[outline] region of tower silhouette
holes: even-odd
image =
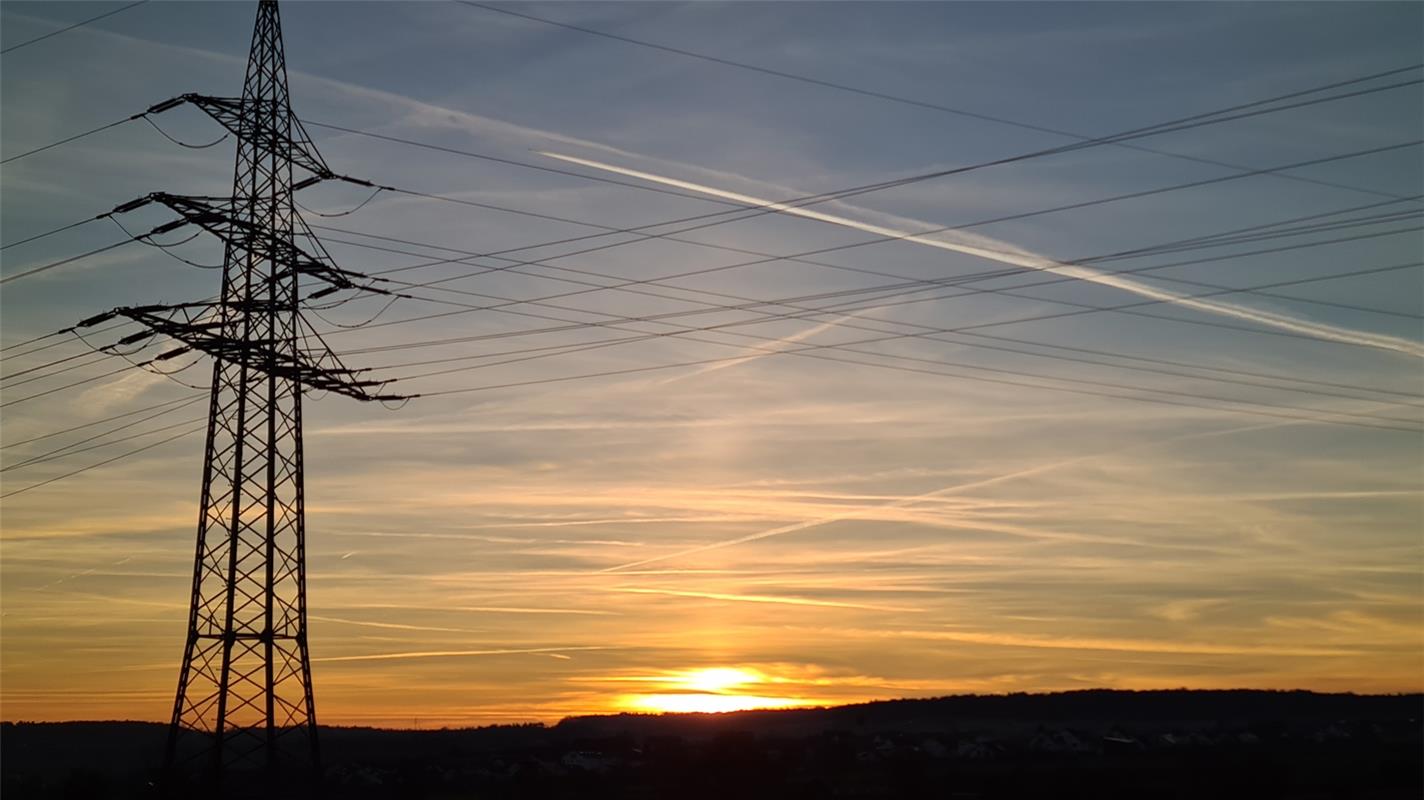
[[[165,753],[165,770],[174,784],[195,760],[211,782],[243,770],[262,775],[319,775],[320,762],[308,643],[301,394],[313,388],[365,401],[404,399],[378,391],[385,382],[357,379],[362,370],[347,369],[300,314],[303,302],[348,290],[384,293],[369,278],[338,268],[294,208],[293,191],[332,178],[371,185],[331,173],[290,107],[279,13],[276,0],[260,0],[241,98],[223,98],[189,94],[152,106],[152,114],[190,102],[226,128],[237,140],[232,196],[217,198],[154,193],[115,208],[118,213],[157,203],[180,216],[144,236],[193,225],[219,238],[225,246],[221,293],[215,301],[121,307],[77,324],[84,328],[120,316],[145,328],[118,344],[163,336],[180,344],[154,361],[193,351],[211,356],[213,367],[190,609],[184,652]],[[269,797],[284,794],[270,781],[244,782]],[[325,285],[303,297],[299,290],[302,276]]]
[[[315,767],[319,758],[307,630],[301,393],[298,379],[280,367],[298,361],[297,272],[290,264],[294,233],[292,132],[300,129],[291,115],[279,14],[275,0],[259,3],[239,112],[231,218],[243,233],[226,242],[221,300],[211,324],[225,340],[240,344],[235,358],[214,358],[188,633],[170,727],[167,760],[171,763],[185,728],[210,733],[211,765],[216,772],[259,753],[267,768],[276,768],[281,753],[301,753]],[[302,747],[282,747],[286,738],[305,739]]]

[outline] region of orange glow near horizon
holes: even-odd
[[[660,713],[718,713],[762,709],[781,709],[822,705],[814,701],[793,698],[746,695],[705,694],[700,693],[631,695],[626,698],[626,710]]]
[[[716,713],[760,709],[778,709],[826,705],[825,701],[797,697],[775,696],[727,691],[743,687],[748,689],[769,684],[786,682],[757,669],[742,667],[712,667],[670,672],[665,678],[654,679],[664,691],[622,695],[616,703],[620,710],[644,713]]]

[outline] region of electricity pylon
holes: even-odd
[[[402,399],[379,391],[380,381],[360,380],[329,351],[300,315],[299,276],[327,284],[304,299],[350,289],[377,291],[366,278],[337,268],[294,210],[293,190],[334,176],[291,111],[278,9],[275,0],[260,0],[241,99],[186,95],[153,107],[158,112],[189,101],[208,113],[238,139],[233,191],[230,198],[205,198],[156,193],[116,208],[119,213],[150,204],[163,205],[181,217],[154,232],[194,225],[222,239],[225,250],[221,293],[217,301],[121,308],[80,323],[81,328],[121,316],[146,328],[121,343],[160,335],[181,345],[158,359],[193,350],[212,357],[213,368],[190,610],[184,654],[164,761],[171,777],[178,764],[199,757],[212,780],[234,771],[318,773],[319,754],[308,645],[301,402],[303,390],[320,389],[363,400]],[[294,183],[294,168],[311,175]]]

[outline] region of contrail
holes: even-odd
[[[1083,460],[1090,456],[1082,456],[1063,463],[1039,465],[1005,475],[1000,475],[971,483],[952,485],[912,497],[902,497],[898,500],[874,505],[810,520],[804,520],[767,531],[760,531],[730,540],[725,540],[652,557],[600,569],[600,572],[619,572],[644,565],[708,551],[786,534],[845,520],[849,520],[879,511],[911,505],[947,494],[1018,478]]]
[[[858,517],[875,512],[912,505],[941,496],[970,489],[980,488],[1074,465],[1080,463],[1137,449],[1155,447],[1169,443],[1306,424],[1310,419],[1297,422],[1268,423],[1178,435],[1162,440],[1135,444],[1108,451],[1082,455],[1060,461],[1030,467],[990,477],[940,488],[926,493],[828,516],[798,522],[728,540],[724,540],[663,555],[601,569],[598,573],[619,572],[651,563],[680,558],[708,551],[782,535]]]
[[[842,315],[833,320],[822,323],[772,342],[768,345],[758,345],[750,351],[746,357],[740,359],[712,364],[690,373],[679,375],[667,379],[656,385],[661,386],[736,366],[781,352],[783,347],[803,341],[841,324],[884,307],[877,306],[857,310],[851,313]]]
[[[1179,295],[1132,279],[1082,266],[1061,262],[1036,254],[1019,250],[1005,243],[1006,250],[998,250],[973,244],[945,240],[744,194],[592,160],[545,151],[535,151],[542,155],[587,167],[761,207],[779,212],[941,249],[1108,286],[1154,300],[1219,315],[1227,316],[1321,339],[1394,351],[1424,358],[1424,344],[1397,337],[1373,334],[1307,321],[1284,315],[1216,301]]]

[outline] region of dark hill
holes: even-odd
[[[568,718],[550,727],[539,724],[425,731],[333,727],[321,729],[328,798],[382,798],[882,798],[1152,797],[1159,798],[1417,798],[1424,795],[1424,696],[1250,691],[1091,691],[1045,694],[983,695],[878,702],[844,707],[702,715],[616,715]],[[156,763],[163,750],[164,725],[136,721],[0,724],[0,794],[5,800],[155,797]]]

